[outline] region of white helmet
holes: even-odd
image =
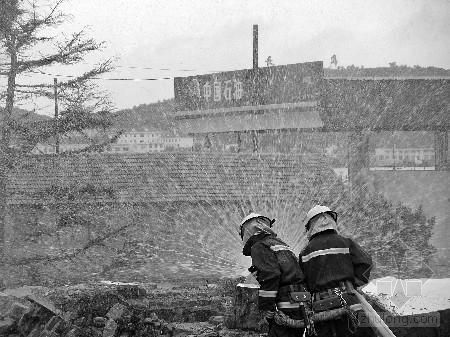
[[[308,225],[311,219],[318,215],[323,213],[327,213],[331,215],[335,222],[337,221],[337,213],[333,211],[331,211],[331,209],[326,206],[318,205],[317,205],[308,211],[307,216],[305,221],[305,225],[306,229],[308,229]]]
[[[275,219],[271,219],[265,216],[255,213],[252,212],[243,219],[240,224],[239,231],[240,238],[243,239],[243,228],[244,224],[251,220],[256,218],[260,218],[265,219],[269,221],[269,227],[273,227],[272,226],[275,221]]]

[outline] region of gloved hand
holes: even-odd
[[[266,310],[261,312],[262,319],[261,320],[259,323],[260,327],[266,325],[268,325],[270,322],[274,317],[275,312],[274,311]]]
[[[262,312],[262,317],[267,320],[268,319],[273,319],[275,312],[273,311],[267,310]]]

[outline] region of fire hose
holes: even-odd
[[[321,312],[315,313],[309,319],[314,322],[321,322],[330,320],[334,320],[347,314],[349,309],[343,308],[334,309]],[[305,328],[306,324],[303,319],[297,320],[289,317],[281,311],[276,311],[273,319],[276,324],[293,328]],[[350,310],[355,311],[361,310],[362,308],[360,304],[350,305]]]

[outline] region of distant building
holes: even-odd
[[[106,147],[105,151],[115,153],[127,153],[132,152],[137,153],[160,152],[164,150],[164,142],[162,136],[162,131],[158,130],[150,130],[146,128],[142,129],[133,129],[130,131],[125,132],[118,138],[116,142],[112,143]]]
[[[430,147],[424,148],[410,148],[412,147],[405,148],[401,148],[394,147],[390,148],[375,148],[374,166],[417,166],[415,165],[424,166],[434,166],[435,162],[435,152],[434,148]]]
[[[169,151],[192,150],[193,146],[193,137],[180,136],[170,133],[164,132],[160,130],[143,128],[144,129],[134,129],[125,132],[118,137],[116,141],[109,144],[103,148],[103,152],[110,153],[147,153]],[[60,139],[59,152],[61,153],[81,150],[92,145],[88,138],[77,136],[65,137]],[[38,143],[32,151],[33,154],[56,154],[56,148],[54,139],[49,139],[49,143]],[[104,138],[101,142],[106,142]]]
[[[164,135],[162,139],[163,139],[164,147],[166,151],[176,150],[187,149],[192,149],[194,144],[194,140],[193,137],[179,136],[176,135],[171,133],[168,133]]]

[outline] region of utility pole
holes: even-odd
[[[396,155],[395,146],[395,142],[393,145],[393,154],[392,152],[393,160],[393,169],[395,172],[396,168]]]
[[[258,69],[258,25],[256,24],[254,25],[253,26],[253,70],[255,70],[254,75],[258,77],[258,74],[256,70]],[[257,152],[258,150],[258,145],[257,130],[255,130],[252,134],[253,148],[253,152]],[[259,80],[257,77],[256,81],[259,85]],[[259,100],[256,102],[259,106],[260,103]],[[261,93],[257,93],[258,95]]]
[[[237,152],[239,153],[241,150],[241,136],[240,132],[237,132]]]
[[[257,69],[258,67],[258,25],[253,25],[253,69]]]
[[[55,108],[55,112],[54,116],[55,120],[54,124],[55,126],[55,153],[58,154],[59,154],[59,137],[58,132],[59,134],[58,126],[59,128],[58,117],[58,99],[57,82],[57,78],[54,78],[54,96]]]

